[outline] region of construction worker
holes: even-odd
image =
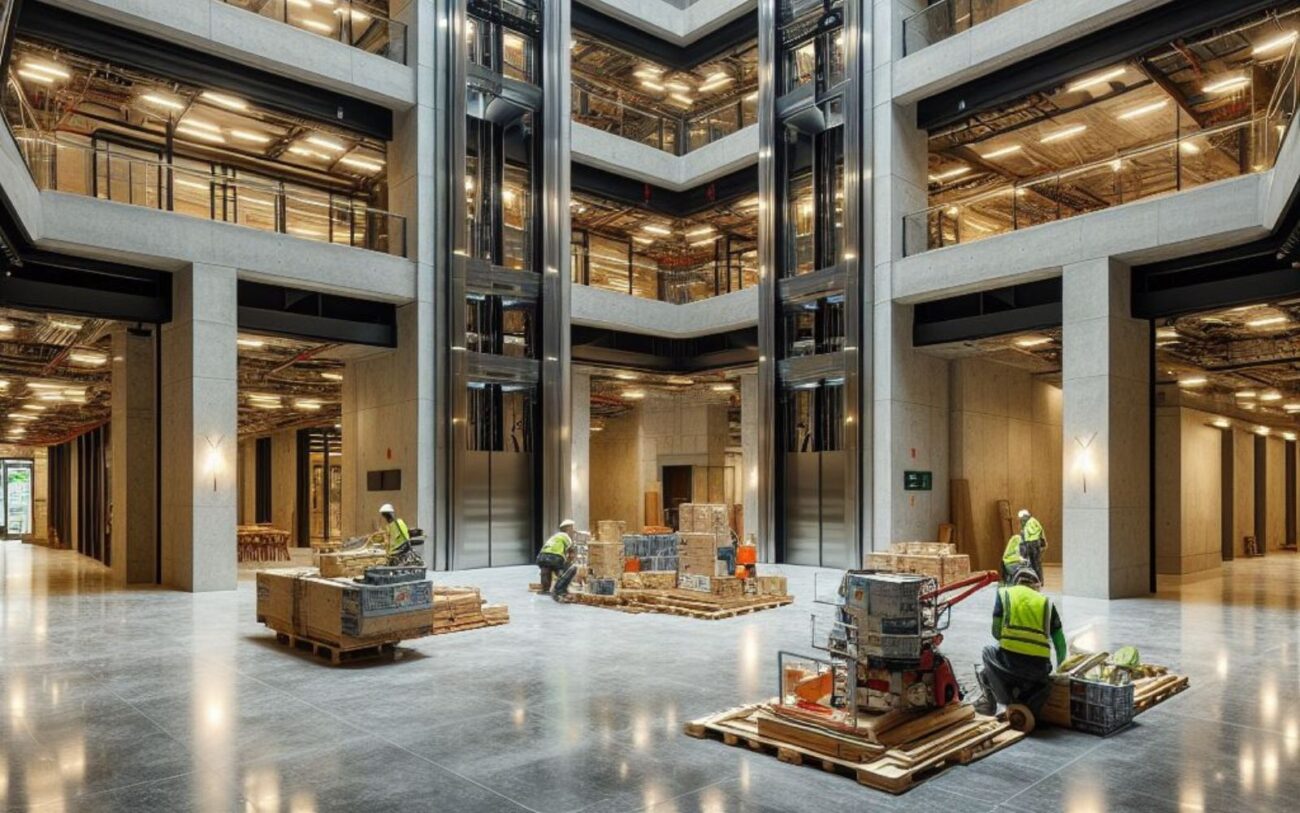
[[[385,524],[385,529],[378,534],[384,540],[389,565],[404,564],[406,559],[412,555],[410,544],[410,533],[407,524],[401,519],[396,517],[395,510],[392,505],[387,503],[380,506],[379,513]]]
[[[994,606],[992,632],[998,644],[984,647],[982,668],[977,667],[976,676],[983,694],[974,704],[977,713],[989,715],[996,713],[998,702],[1006,705],[1021,704],[1036,717],[1051,690],[1052,651],[1058,665],[1066,658],[1067,648],[1059,615],[1050,599],[1040,592],[1041,583],[1035,571],[1026,564],[1014,573],[1011,585],[999,588]]]
[[[1044,576],[1042,565],[1042,555],[1047,546],[1047,542],[1042,524],[1029,510],[1023,508],[1017,513],[1021,528],[1021,558],[1027,561],[1037,574],[1040,584],[1043,582]]]
[[[576,526],[572,519],[565,519],[560,523],[559,530],[548,539],[539,552],[536,562],[540,570],[541,590],[543,594],[551,592],[553,578],[565,575],[574,549],[574,542],[571,535]],[[568,584],[561,579],[562,584],[557,582],[554,597],[557,601],[562,597],[563,589]]]
[[[1021,553],[1022,545],[1022,537],[1018,534],[1012,536],[1007,543],[1002,560],[1002,580],[1004,584],[1011,584],[1013,576],[1024,563]]]

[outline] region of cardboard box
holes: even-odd
[[[710,576],[698,575],[694,575],[682,573],[678,577],[678,581],[677,586],[681,589],[709,593],[712,591],[711,585],[712,579]]]
[[[362,646],[370,642],[418,637],[430,634],[434,605],[432,583],[428,580],[390,585],[362,585],[346,579],[329,579],[320,577],[316,570],[298,568],[262,571],[257,574],[257,615],[277,630],[343,646]]]
[[[689,503],[683,503],[678,506],[678,533],[690,533],[694,531],[694,516],[693,505]]]
[[[626,530],[626,523],[623,521],[602,520],[597,523],[597,534],[596,538],[598,542],[608,544],[621,543]]]
[[[387,561],[387,553],[374,549],[357,550],[315,554],[321,577],[329,578],[362,576],[368,567],[385,565]]]
[[[899,542],[891,544],[891,552],[901,554],[911,554],[935,556],[956,554],[956,548],[953,544],[933,542]]]
[[[739,578],[724,576],[718,576],[710,580],[710,591],[715,595],[721,598],[738,598],[744,595],[744,582]]]
[[[787,595],[787,577],[783,576],[758,576],[754,578],[756,588],[759,595],[768,596],[783,596]]]
[[[588,545],[588,570],[591,577],[605,579],[618,577],[623,571],[623,547],[621,543],[613,543],[593,542]]]
[[[875,570],[889,572],[893,572],[896,566],[895,559],[895,554],[882,552],[871,552],[866,555],[865,567],[869,570]]]

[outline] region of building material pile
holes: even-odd
[[[422,578],[388,583],[367,583],[352,579],[323,577],[316,568],[291,568],[260,571],[257,575],[257,620],[278,633],[279,640],[329,656],[333,662],[390,651],[398,642],[429,635],[477,628],[508,622],[508,613],[503,606],[485,609],[477,588],[435,588],[431,581]]]
[[[331,578],[344,577],[348,578],[362,576],[367,568],[386,565],[387,559],[386,551],[373,548],[361,548],[361,549],[333,552],[318,552],[313,555],[322,577]]]
[[[908,573],[933,577],[943,584],[949,584],[966,578],[971,574],[970,555],[956,553],[956,548],[953,544],[929,542],[901,542],[892,544],[890,552],[872,552],[867,554],[866,566],[868,570],[897,573]]]
[[[1122,649],[1114,656],[1106,652],[1076,654],[1065,661],[1053,676],[1052,691],[1039,714],[1039,720],[1044,723],[1107,736],[1128,726],[1136,716],[1189,688],[1189,677],[1172,673],[1164,666],[1139,663],[1135,649],[1127,648],[1131,657],[1122,657]],[[1117,661],[1128,661],[1130,665],[1116,665]]]
[[[1013,744],[1025,736],[995,718],[977,715],[969,705],[956,705],[920,712],[896,711],[859,718],[855,727],[835,726],[811,713],[775,701],[737,708],[687,723],[684,732],[692,737],[712,739],[775,756],[784,763],[809,766],[854,778],[863,785],[896,794],[902,793],[954,764],[966,764]]]

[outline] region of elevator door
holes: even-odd
[[[534,442],[536,398],[536,386],[527,384],[472,383],[467,392],[468,425],[465,479],[460,484],[463,503],[458,568],[530,564],[540,542],[535,524],[536,507],[534,498],[535,468]]]
[[[794,452],[787,455],[785,495],[787,500],[785,561],[790,564],[816,566],[821,564],[820,452]]]
[[[786,391],[783,417],[786,441],[784,464],[784,523],[785,541],[783,561],[790,564],[839,568],[857,567],[859,541],[849,536],[849,504],[846,478],[852,456],[844,449],[843,418],[844,387],[839,379],[792,387]]]

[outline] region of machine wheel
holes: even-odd
[[[1014,704],[1007,707],[1006,713],[1007,721],[1012,729],[1027,734],[1031,733],[1035,727],[1035,717],[1028,707],[1021,704]]]

